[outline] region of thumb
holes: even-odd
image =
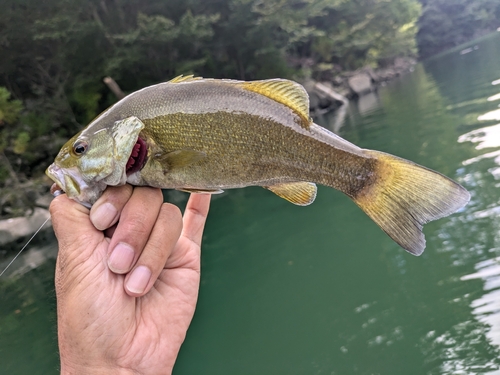
[[[91,222],[89,216],[89,209],[70,199],[64,193],[53,199],[49,208],[55,234],[58,240],[60,254],[63,253],[74,253],[81,254],[87,250],[94,249],[103,239],[103,233],[95,228]]]

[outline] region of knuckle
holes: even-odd
[[[49,207],[49,211],[51,216],[57,216],[62,210],[61,203],[59,199],[54,198],[51,202]]]
[[[132,194],[133,188],[131,185],[127,184],[122,186],[108,186],[101,196],[94,205],[100,205],[106,202],[109,202],[119,209],[126,204],[126,203],[130,198]]]
[[[137,194],[142,200],[147,201],[148,205],[155,204],[161,204],[162,201],[163,203],[163,195],[161,191],[161,189],[144,186],[140,187],[135,187],[134,190],[134,194]]]
[[[146,220],[143,215],[134,215],[134,217],[129,219],[122,223],[122,229],[124,234],[132,240],[136,242],[142,238],[149,236],[152,228]]]

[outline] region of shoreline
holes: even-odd
[[[367,94],[373,93],[381,86],[411,71],[418,61],[410,58],[398,58],[389,67],[377,69],[366,67],[353,71],[343,72],[327,80],[320,80],[306,79],[300,82],[307,90],[310,100],[310,111],[312,118],[329,112],[338,112],[341,121],[345,115],[345,109],[351,100],[355,100]],[[29,189],[29,194],[24,189],[20,193],[13,188],[1,189],[5,192],[29,195],[24,198],[34,204],[24,206],[25,215],[8,215],[0,216],[0,259],[8,256],[14,251],[19,251],[20,247],[34,234],[44,220],[50,217],[48,209],[52,198],[47,188]],[[48,232],[52,233],[52,225],[50,219],[44,226],[33,242],[38,243],[46,237]],[[38,177],[26,184],[43,184],[43,178]]]
[[[350,101],[358,99],[363,96],[375,92],[380,87],[397,78],[412,71],[418,61],[412,58],[397,58],[392,64],[384,68],[374,69],[370,67],[366,67],[353,71],[346,71],[336,75],[330,74],[324,74],[332,76],[327,79],[314,80],[310,78],[305,79],[300,83],[305,87],[310,99],[310,112],[313,117],[329,112],[339,110]]]

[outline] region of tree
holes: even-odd
[[[367,64],[377,65],[391,60],[398,56],[412,55],[416,53],[414,37],[416,31],[415,24],[420,14],[420,4],[414,0],[397,0],[393,1],[375,0],[351,0],[353,1],[337,2],[329,10],[327,16],[315,19],[314,23],[318,28],[326,31],[324,36],[317,38],[313,41],[313,50],[318,59],[336,64],[349,69],[355,69]]]
[[[115,102],[116,98],[102,81],[108,75],[118,82],[124,92],[131,92],[148,85],[168,80],[180,74],[193,74],[208,77],[252,80],[276,77],[290,78],[306,74],[300,69],[313,60],[313,70],[320,66],[354,69],[367,64],[375,65],[384,64],[397,56],[414,54],[415,21],[421,8],[415,0],[92,0],[0,0],[0,55],[9,57],[0,60],[0,86],[6,87],[0,102],[12,108],[22,103],[15,120],[5,120],[6,125],[1,128],[3,154],[18,179],[23,180],[39,175],[53,159],[62,144],[104,109]],[[13,173],[0,172],[0,188],[6,184]]]
[[[423,5],[423,12],[418,22],[419,30],[417,35],[417,39],[420,56],[424,58],[445,50],[459,45],[485,34],[493,31],[500,26],[500,3],[496,0],[421,0]]]

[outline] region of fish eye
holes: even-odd
[[[84,155],[87,150],[88,146],[88,143],[84,141],[78,141],[74,144],[73,149],[74,154],[78,156]]]

